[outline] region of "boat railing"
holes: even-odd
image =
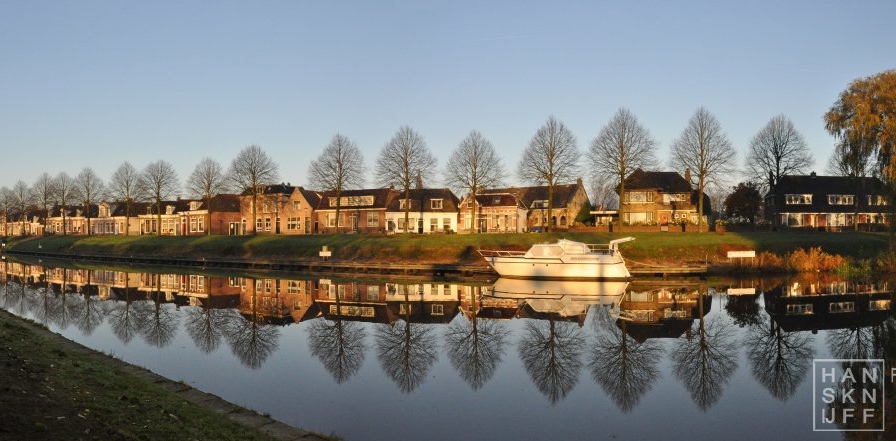
[[[588,248],[591,253],[598,254],[607,254],[612,255],[614,250],[609,248],[609,244],[585,244]]]
[[[520,251],[498,250],[477,250],[479,254],[483,257],[509,257],[522,256],[527,253],[524,251]]]

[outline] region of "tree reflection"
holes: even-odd
[[[496,320],[486,320],[480,321],[474,312],[468,320],[463,314],[451,322],[445,335],[445,341],[449,359],[462,378],[466,382],[475,390],[480,389],[494,374],[504,354],[508,332],[502,323]],[[475,303],[481,295],[481,287],[477,287],[472,295],[473,311],[477,310]]]
[[[249,279],[248,285],[252,291],[249,303],[243,314],[234,315],[226,327],[224,335],[228,342],[234,355],[246,366],[252,369],[259,369],[268,357],[276,351],[279,345],[280,330],[275,326],[265,323],[264,314],[259,310],[258,297],[256,292],[257,286],[255,279]]]
[[[681,380],[695,402],[702,411],[706,411],[721,398],[723,388],[737,367],[736,354],[736,344],[733,338],[733,329],[730,323],[726,323],[717,315],[710,320],[705,320],[703,303],[705,296],[701,295],[698,301],[700,310],[699,319],[686,338],[679,340],[673,349],[671,356],[674,374]]]
[[[747,339],[747,355],[752,367],[751,371],[754,378],[768,390],[772,396],[781,401],[787,401],[795,392],[799,384],[803,381],[810,366],[810,361],[814,356],[813,339],[810,333],[804,332],[796,332],[786,333],[769,318],[748,328]]]
[[[149,321],[150,317],[153,313],[153,307],[150,301],[142,300],[135,300],[131,289],[125,287],[124,292],[124,299],[113,302],[107,302],[106,314],[110,325],[113,332],[121,342],[127,344],[136,336],[141,334]]]
[[[733,320],[738,327],[761,325],[763,322],[760,312],[760,307],[758,301],[758,294],[754,295],[729,295],[726,302],[725,309],[728,314]]]
[[[322,317],[311,322],[308,329],[309,337],[309,345],[312,355],[318,358],[337,383],[342,383],[348,380],[358,372],[365,357],[365,350],[364,341],[366,337],[364,329],[359,323],[342,320],[342,308],[339,295],[336,295],[336,320],[330,321]]]
[[[169,345],[175,336],[178,326],[178,316],[166,304],[162,302],[162,293],[160,290],[160,274],[153,274],[152,276],[155,280],[153,284],[157,289],[153,292],[151,308],[148,312],[147,319],[142,333],[145,340],[148,344],[160,348]]]
[[[878,353],[881,352],[876,343],[877,326],[853,327],[830,330],[827,333],[826,341],[829,349],[834,358],[845,359],[858,359],[877,358]]]
[[[518,351],[523,364],[539,391],[555,404],[566,396],[574,387],[578,379],[579,371],[582,365],[581,354],[585,346],[581,331],[576,323],[558,321],[552,317],[547,320],[531,320],[527,322],[519,344]]]
[[[92,271],[87,271],[87,282],[78,300],[70,304],[71,314],[75,321],[79,330],[86,336],[91,335],[102,323],[105,318],[102,308],[102,303],[93,292],[91,282],[91,277]]]
[[[239,315],[237,311],[233,309],[218,309],[207,307],[198,306],[191,308],[187,308],[185,312],[185,327],[188,334],[191,338],[196,346],[204,353],[210,353],[216,351],[224,337],[227,326],[239,319]]]
[[[659,376],[658,365],[664,349],[656,340],[635,341],[625,331],[628,322],[620,320],[621,327],[603,328],[597,334],[591,353],[589,364],[593,378],[624,413],[631,411]]]
[[[400,320],[392,325],[382,325],[376,328],[376,347],[379,360],[385,372],[398,386],[403,393],[410,393],[424,381],[428,372],[438,357],[436,336],[431,327],[425,325],[410,323],[404,320]]]

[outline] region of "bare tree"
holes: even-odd
[[[701,107],[695,113],[678,139],[673,142],[671,163],[673,168],[677,170],[689,170],[697,177],[698,221],[698,232],[701,231],[704,211],[704,192],[709,185],[717,182],[732,173],[736,158],[736,153],[717,119],[705,108]]]
[[[36,180],[31,189],[33,201],[40,207],[44,222],[44,227],[42,234],[46,234],[46,222],[49,216],[49,207],[53,204],[55,190],[54,185],[54,180],[48,173],[44,172]]]
[[[252,233],[256,234],[257,197],[262,185],[276,181],[278,177],[278,166],[264,151],[260,146],[252,144],[246,147],[232,160],[228,172],[228,178],[232,187],[251,196],[251,210],[252,216],[251,223]]]
[[[92,168],[85,166],[76,178],[76,185],[83,202],[85,210],[85,214],[87,222],[87,234],[92,235],[91,222],[91,205],[101,198],[104,190],[104,185],[102,181]]]
[[[639,168],[653,168],[656,164],[656,159],[654,153],[656,142],[647,129],[641,125],[635,116],[628,110],[623,108],[618,110],[609,123],[603,127],[597,137],[593,140],[587,153],[588,163],[595,174],[605,182],[611,182],[618,187],[619,201],[619,220],[624,219],[625,183],[625,178]]]
[[[156,206],[157,224],[157,234],[161,236],[162,228],[161,216],[162,214],[162,201],[171,197],[179,191],[180,186],[177,174],[172,165],[164,160],[159,160],[146,166],[141,175],[141,187],[145,188],[148,194]]]
[[[116,169],[109,182],[108,191],[110,198],[117,201],[123,201],[125,204],[125,235],[129,235],[130,220],[133,203],[143,199],[145,195],[145,190],[142,186],[141,173],[130,163],[126,161]]]
[[[15,205],[13,192],[9,188],[4,186],[5,187],[0,188],[0,214],[2,214],[2,220],[4,235],[8,235],[9,234],[8,230],[9,226],[10,214]]]
[[[766,182],[768,189],[773,189],[779,179],[784,175],[803,174],[813,162],[807,143],[788,118],[782,114],[772,118],[763,129],[752,138],[746,160],[753,182]]]
[[[552,115],[536,133],[530,141],[524,152],[518,167],[518,175],[524,181],[534,185],[546,185],[548,189],[548,207],[546,231],[551,230],[554,188],[556,184],[576,178],[580,155],[575,137],[569,129]]]
[[[25,226],[27,218],[27,210],[33,203],[32,194],[28,185],[22,180],[18,180],[12,189],[12,192],[20,220],[21,226],[21,235],[26,235]]]
[[[591,182],[589,194],[592,196],[592,204],[596,207],[603,209],[608,209],[618,205],[618,196],[615,191],[615,184],[596,178]]]
[[[341,196],[343,191],[361,188],[364,184],[364,178],[365,168],[363,155],[357,145],[348,138],[340,134],[336,134],[317,159],[312,161],[309,167],[309,180],[322,190],[334,193],[336,203],[336,230],[338,234],[341,203]]]
[[[187,181],[187,191],[195,197],[205,199],[207,212],[206,229],[207,234],[211,235],[211,216],[212,210],[211,201],[212,197],[221,192],[225,191],[227,186],[227,179],[223,167],[216,161],[209,156],[199,162],[192,172]]]
[[[479,232],[476,214],[476,196],[481,189],[499,187],[503,185],[504,173],[503,163],[492,144],[477,131],[473,129],[467,137],[463,139],[452,153],[446,165],[445,175],[446,183],[460,194],[468,193],[472,199],[471,210],[471,223],[472,231]]]
[[[55,196],[61,209],[62,221],[62,229],[63,235],[66,235],[68,230],[66,220],[69,200],[70,201],[78,199],[77,187],[74,179],[72,179],[66,172],[60,172],[56,177],[54,182]]]
[[[380,155],[376,162],[376,181],[383,186],[394,186],[404,192],[405,232],[410,232],[409,218],[410,208],[410,191],[413,184],[417,182],[421,183],[431,178],[436,166],[436,160],[428,148],[422,136],[408,126],[402,126],[385,146],[381,150]]]

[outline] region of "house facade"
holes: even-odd
[[[398,198],[399,192],[390,188],[383,189],[371,189],[343,191],[338,200],[334,192],[323,192],[317,208],[314,212],[315,223],[313,233],[319,233],[330,234],[340,232],[375,233],[383,233],[387,232],[386,213],[393,199]],[[337,204],[339,209],[337,214]]]
[[[184,235],[187,227],[185,223],[182,219],[182,213],[189,210],[189,205],[190,201],[184,200],[176,200],[172,201],[162,201],[160,206],[154,203],[146,204],[144,213],[138,214],[138,220],[140,227],[140,234],[147,235],[178,236]]]
[[[410,190],[408,199],[404,193],[400,193],[390,201],[385,214],[387,232],[398,233],[408,232],[425,234],[454,232],[458,232],[458,209],[460,201],[448,188],[439,188],[437,189],[416,189]],[[405,212],[408,208],[408,221],[405,225]]]
[[[49,234],[59,234],[74,235],[87,234],[87,217],[82,206],[55,206],[50,210],[50,214],[47,219],[46,229]],[[90,205],[91,215],[91,225],[98,214],[98,205]]]
[[[315,210],[320,201],[320,194],[300,187],[282,183],[261,186],[256,196],[257,206],[254,223],[252,219],[252,197],[250,192],[246,191],[239,197],[239,203],[241,216],[238,234],[251,234],[254,230],[254,234],[282,234],[286,235],[309,234],[314,233]]]
[[[689,182],[689,172],[684,178],[678,172],[660,171],[645,171],[639,168],[630,174],[625,181],[625,194],[620,197],[620,203],[623,208],[621,221],[628,225],[664,225],[675,224],[684,222],[696,224],[698,220],[698,205],[699,199],[698,192],[693,190]],[[706,214],[711,212],[710,198],[704,194],[703,223],[707,220]]]
[[[217,235],[237,235],[242,221],[240,197],[234,194],[218,194],[208,201],[204,199],[198,200],[190,200],[186,209],[181,214],[181,223],[184,236],[198,236],[210,234]]]
[[[765,198],[766,217],[777,225],[794,228],[808,228],[829,229],[852,228],[857,225],[869,228],[887,225],[889,208],[884,193],[883,183],[876,177],[855,178],[839,176],[818,176],[814,172],[809,175],[783,176]]]
[[[527,210],[525,205],[515,193],[485,190],[483,194],[477,194],[474,199],[469,193],[460,204],[458,219],[459,232],[463,233],[482,232],[504,232],[513,233],[527,231]],[[475,219],[473,212],[475,206]]]

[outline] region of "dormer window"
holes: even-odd
[[[401,199],[399,204],[400,206],[399,208],[402,210],[408,209],[410,201],[407,199]]]
[[[175,207],[173,205],[170,205],[166,206],[166,214],[169,215],[173,214],[174,212]]]
[[[785,194],[785,200],[786,204],[791,205],[812,205],[812,194]]]
[[[854,199],[854,195],[834,194],[830,194],[828,197],[828,205],[853,205]]]
[[[191,201],[190,204],[190,210],[193,211],[197,210],[200,208],[201,204],[201,202],[199,201]]]
[[[441,199],[432,199],[431,202],[431,209],[438,210],[444,209],[443,208],[443,200]]]

